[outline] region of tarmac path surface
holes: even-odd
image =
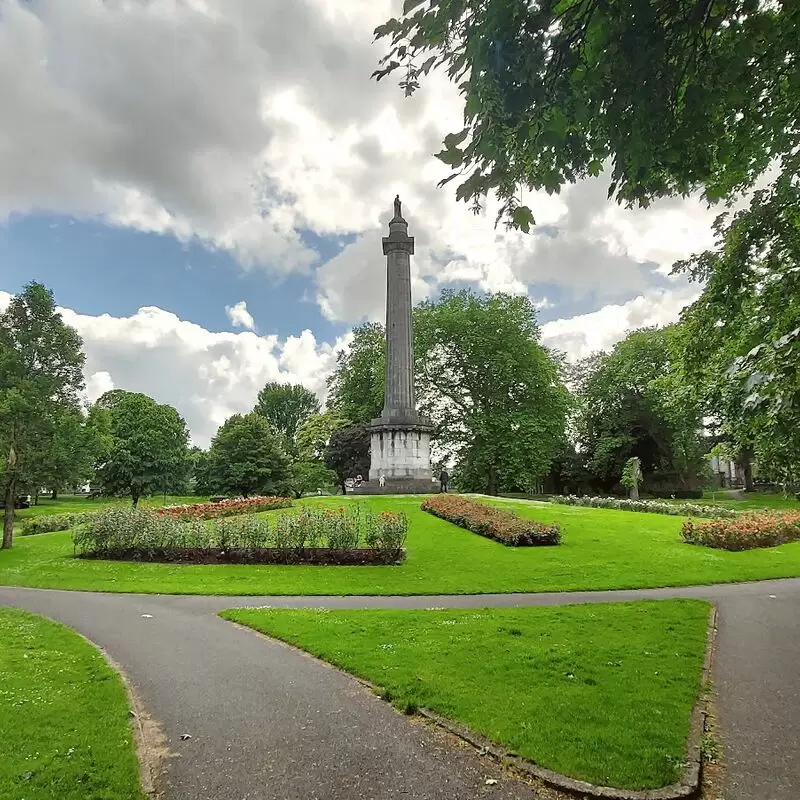
[[[353,679],[289,647],[219,619],[217,610],[241,606],[357,608],[472,608],[545,605],[699,596],[717,603],[718,627],[715,678],[718,714],[726,762],[725,800],[797,800],[800,796],[800,579],[712,586],[605,592],[391,597],[239,597],[109,594],[0,587],[0,604],[24,608],[61,621],[100,645],[123,669],[147,711],[161,724],[171,752],[160,784],[165,800],[381,800],[391,798],[450,800],[489,797],[504,800],[528,800],[536,796],[532,788],[506,776],[492,762],[425,725],[402,716]]]

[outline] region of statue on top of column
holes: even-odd
[[[399,198],[399,193],[394,200],[394,214],[395,218],[402,218],[401,207],[401,202]]]

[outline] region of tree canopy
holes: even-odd
[[[654,197],[689,193],[700,187],[712,203],[751,186],[773,161],[798,147],[800,97],[800,5],[792,0],[694,0],[680,3],[666,0],[405,0],[402,14],[375,29],[376,37],[389,39],[389,49],[374,76],[399,74],[405,94],[413,93],[432,69],[441,67],[457,85],[464,102],[464,127],[447,135],[439,158],[454,170],[445,181],[460,180],[456,197],[477,204],[491,190],[503,201],[501,211],[511,223],[526,230],[534,218],[519,194],[523,187],[557,192],[566,183],[610,169],[609,195],[622,202],[646,205]]]
[[[95,476],[103,493],[110,495],[129,495],[135,507],[141,496],[168,489],[177,480],[182,480],[188,471],[188,430],[185,422],[173,406],[162,404],[141,393],[114,390],[101,396],[90,411],[89,424],[94,430],[99,446]]]
[[[705,475],[704,451],[702,441],[701,409],[683,375],[681,359],[681,332],[674,326],[661,329],[650,328],[632,332],[610,351],[591,358],[579,392],[578,430],[582,450],[595,488],[608,492],[618,483],[628,461],[634,457],[639,459],[645,488],[651,491],[670,491],[674,489],[696,489],[702,485]]]
[[[319,402],[315,394],[301,384],[286,384],[272,381],[267,383],[259,392],[254,411],[268,420],[274,432],[283,437],[286,448],[293,452],[297,449],[295,441],[298,429],[306,420],[320,410]]]
[[[260,414],[252,412],[246,415],[235,414],[226,420],[213,438],[208,453],[207,475],[211,491],[247,497],[254,494],[282,494],[288,490],[290,460],[283,448],[280,438],[272,429],[268,421]]]
[[[33,282],[25,286],[22,292],[14,297],[7,308],[0,316],[0,444],[2,456],[2,469],[0,476],[3,486],[4,511],[3,548],[12,547],[14,512],[17,487],[26,474],[30,476],[43,466],[37,454],[56,446],[56,433],[65,414],[78,413],[80,392],[83,387],[82,369],[84,361],[81,339],[74,329],[65,324],[56,309],[52,293],[42,284]]]

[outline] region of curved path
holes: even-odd
[[[725,742],[727,769],[725,800],[797,800],[800,788],[800,579],[714,586],[585,593],[387,597],[253,597],[122,595],[0,587],[0,604],[21,607],[61,620],[99,644],[124,668],[140,698],[162,724],[172,753],[162,783],[166,800],[380,800],[391,798],[447,800],[488,797],[527,800],[544,795],[502,775],[496,766],[468,748],[455,746],[433,729],[404,718],[349,677],[293,649],[219,619],[216,611],[235,606],[369,608],[484,607],[545,605],[696,596],[714,601],[719,610],[716,670],[719,721]]]

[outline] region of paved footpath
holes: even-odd
[[[100,594],[0,587],[0,604],[25,608],[65,622],[99,644],[124,668],[144,706],[162,725],[174,757],[169,758],[162,786],[166,800],[349,800],[490,798],[532,800],[534,790],[502,775],[495,765],[466,747],[456,746],[434,730],[401,716],[351,678],[295,650],[219,619],[216,611],[237,606],[361,608],[491,607],[545,605],[676,597],[699,597],[716,601],[719,612],[716,671],[719,719],[728,763],[724,800],[798,800],[800,787],[800,579],[704,587],[579,593],[392,597],[239,597]]]

